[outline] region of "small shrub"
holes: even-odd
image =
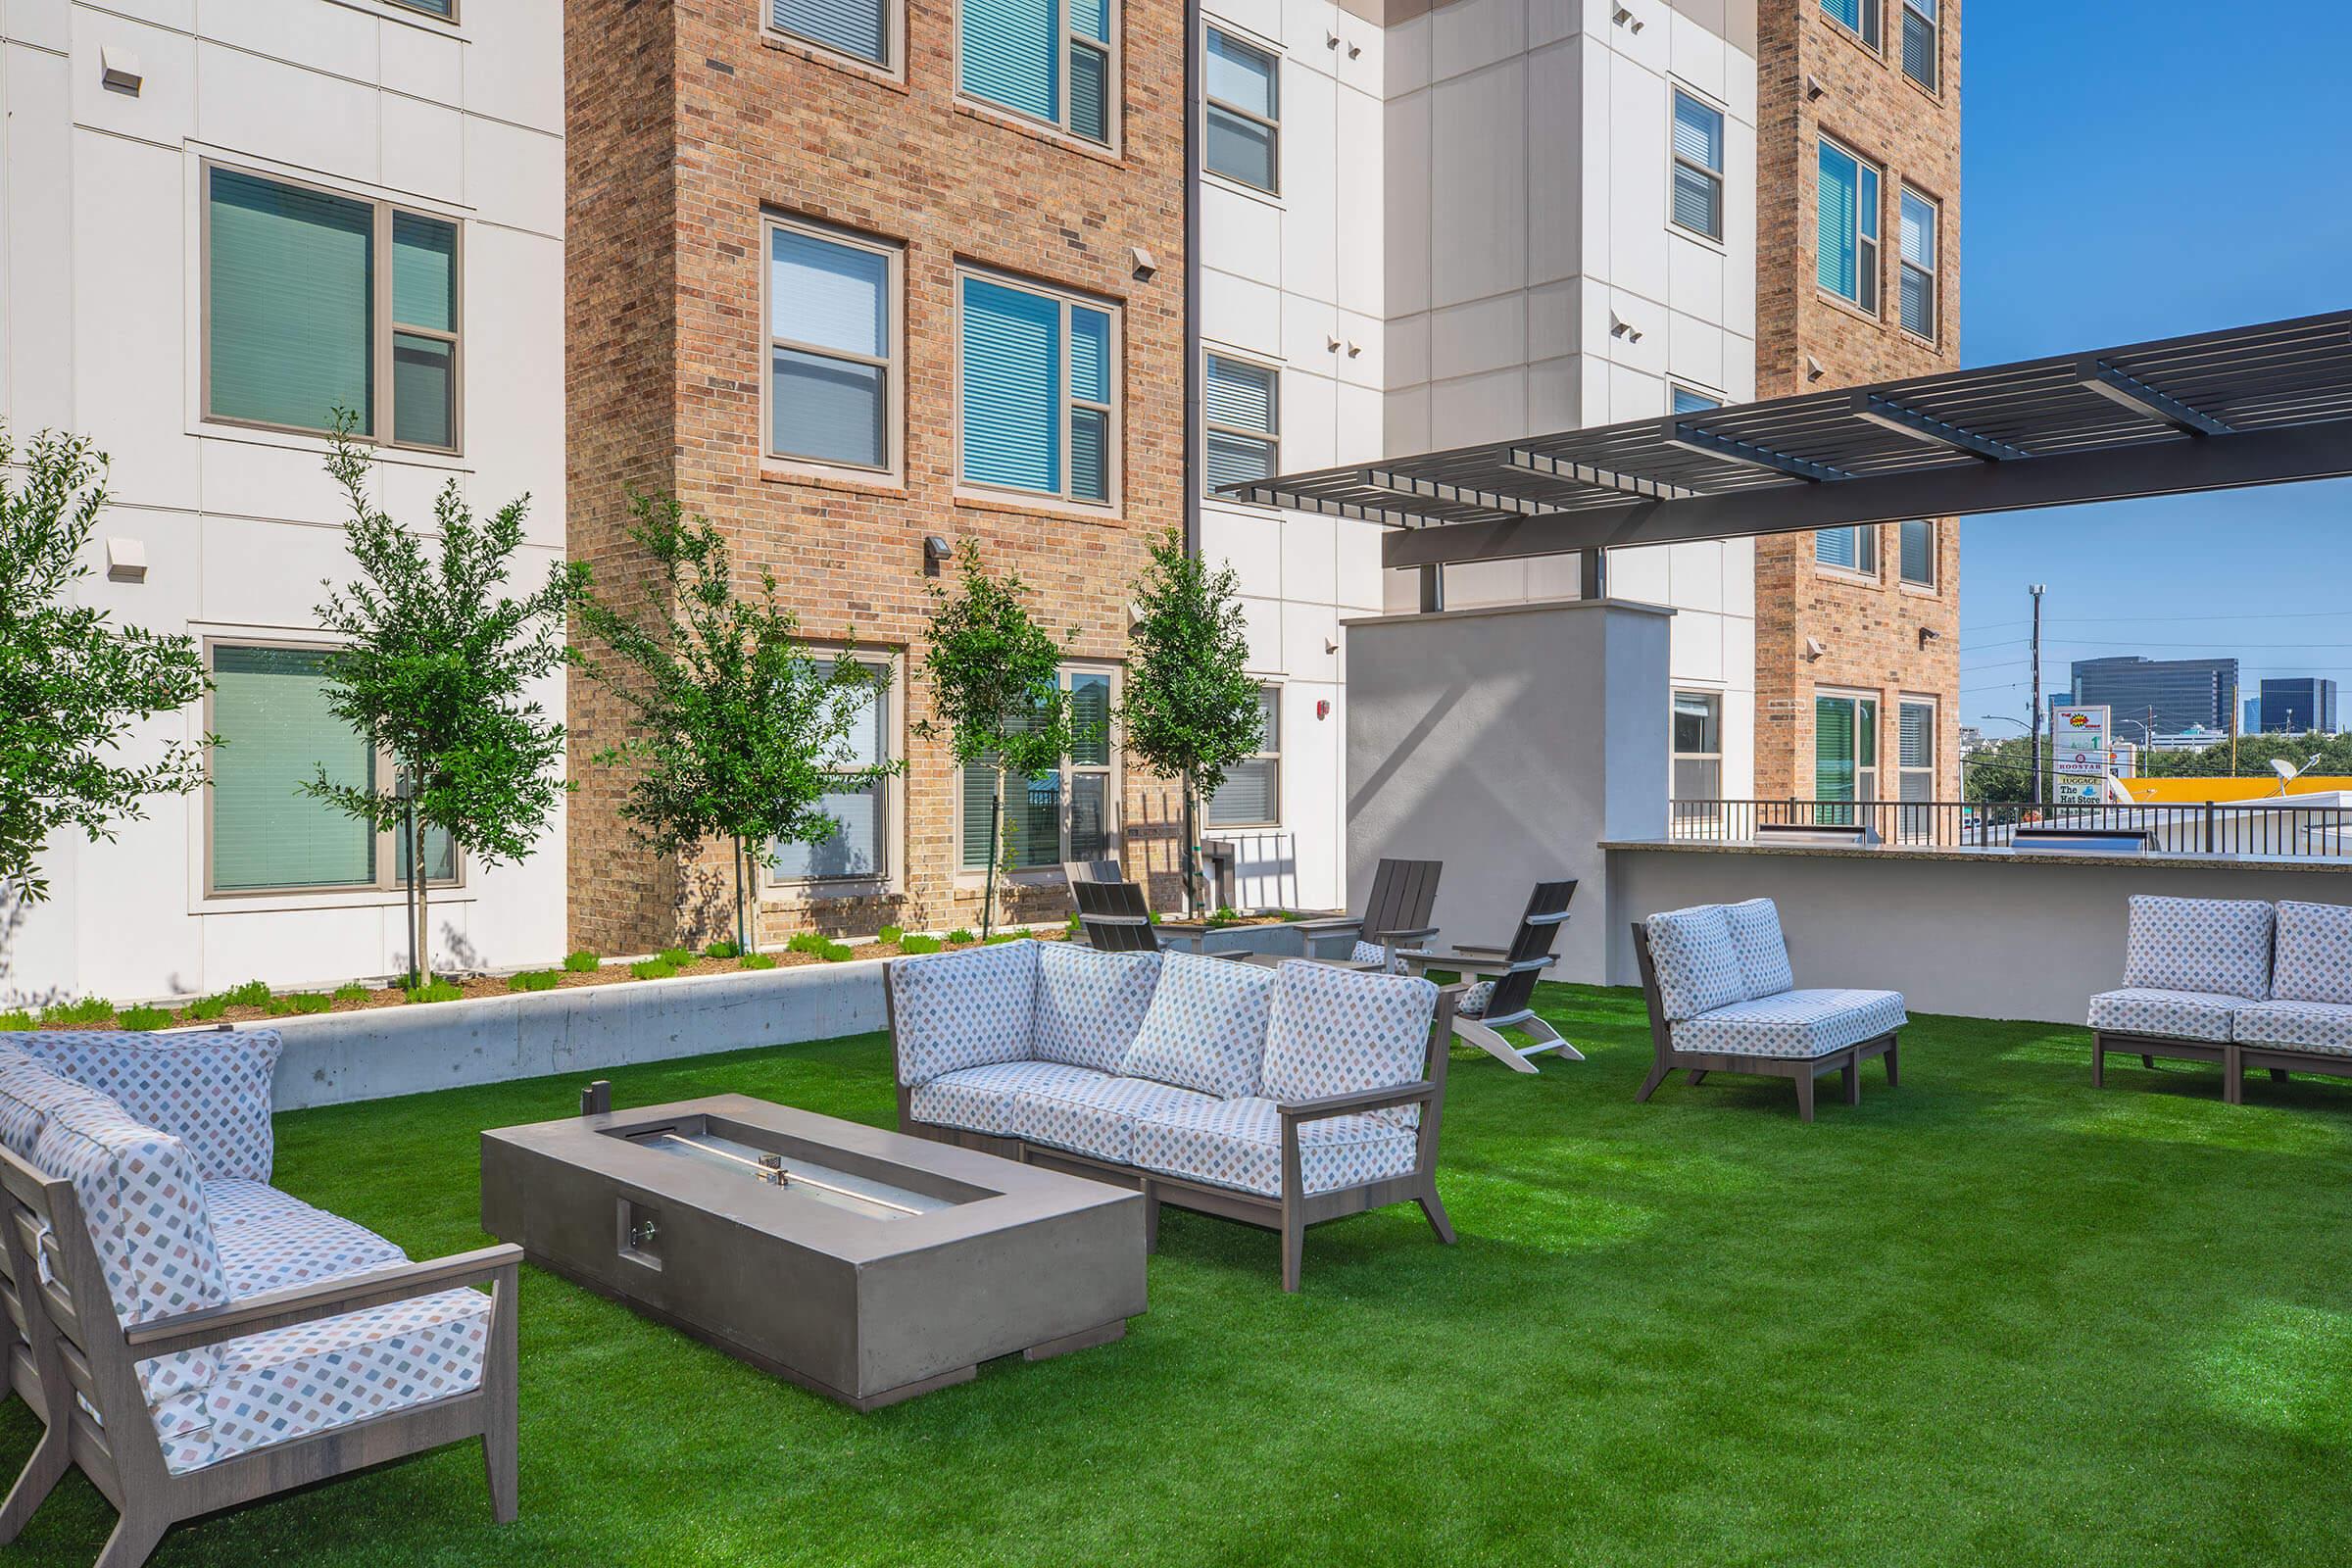
[[[35,1026],[35,1016],[28,1010],[21,1009],[0,1012],[0,1030],[19,1031],[29,1031]]]
[[[1159,924],[1162,920],[1162,914],[1158,911],[1148,911],[1148,918],[1151,924]]]
[[[848,959],[855,956],[854,950],[848,945],[836,942],[827,942],[821,950],[819,955],[825,961],[836,962]]]
[[[1275,917],[1279,922],[1290,923],[1298,921],[1305,918],[1300,912],[1289,909],[1275,910]]]
[[[974,933],[965,928],[957,928],[947,934],[946,940],[949,945],[967,945],[977,941]]]
[[[224,1015],[229,1004],[223,997],[218,995],[201,999],[188,1004],[183,1011],[186,1018],[192,1021],[211,1021],[220,1019]]]
[[[680,947],[671,947],[661,951],[658,956],[663,961],[671,965],[673,969],[686,966],[696,961],[697,956],[692,950]]]
[[[664,956],[631,962],[629,968],[631,975],[637,979],[646,980],[667,978],[677,973],[676,966],[668,961]]]
[[[589,950],[580,950],[567,956],[564,961],[564,968],[569,972],[578,973],[592,972],[600,967],[601,959],[597,954]]]
[[[323,1013],[331,1010],[335,998],[330,994],[314,992],[289,995],[279,1000],[284,1004],[282,1011],[295,1014],[311,1014]],[[273,1011],[282,1010],[273,1006]]]
[[[331,995],[334,1002],[347,1003],[360,1003],[368,1001],[371,993],[366,987],[353,983],[338,987]]]
[[[1079,934],[1082,930],[1082,921],[1078,913],[1072,912],[1067,919],[1066,926],[1067,931],[1073,935]]]
[[[543,969],[516,973],[508,979],[510,990],[520,992],[538,992],[556,989],[563,971],[556,969]]]
[[[175,1016],[171,1010],[153,1005],[139,1004],[122,1009],[117,1016],[117,1027],[128,1031],[149,1031],[169,1026],[175,1021]]]
[[[798,933],[787,941],[788,951],[820,956],[825,947],[829,945],[829,939],[820,933],[810,931]]]
[[[272,995],[263,1006],[268,1015],[273,1017],[286,1015],[294,1012],[291,997]]]
[[[104,1022],[114,1015],[115,1009],[110,1001],[92,997],[54,1005],[43,1009],[39,1017],[42,1026],[71,1025],[92,1025]]]
[[[934,936],[918,935],[905,936],[899,944],[901,953],[907,956],[916,956],[939,953],[943,947],[940,939]]]
[[[415,1004],[452,1002],[462,999],[464,993],[459,986],[447,980],[435,980],[428,984],[403,988],[407,1003]]]
[[[1011,931],[1001,931],[993,933],[985,939],[983,945],[999,945],[1025,939],[1026,933]]]
[[[710,943],[704,951],[704,956],[713,959],[727,959],[739,956],[742,951],[739,945],[731,939],[720,939]]]
[[[775,968],[778,961],[774,955],[761,953],[744,954],[739,960],[739,968],[746,970],[761,970]]]
[[[217,998],[226,1005],[262,1007],[268,1006],[273,995],[267,982],[256,979],[219,993]]]
[[[877,940],[884,943],[897,944],[905,935],[904,927],[893,924],[881,926],[876,934]]]

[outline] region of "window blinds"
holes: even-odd
[[[221,892],[373,884],[375,836],[370,826],[300,792],[322,769],[332,783],[366,787],[373,780],[373,758],[365,740],[328,710],[319,650],[220,646],[215,650],[211,725],[223,743],[212,752],[212,884]]]
[[[880,65],[889,63],[885,0],[772,0],[771,23],[775,28]]]
[[[967,481],[1057,494],[1061,492],[1060,305],[1056,300],[973,277],[962,279],[961,380],[962,473]]]
[[[210,172],[208,293],[209,412],[216,416],[313,429],[328,429],[337,407],[357,415],[363,434],[375,428],[371,400],[372,359],[373,214],[369,205],[216,168]]]
[[[958,9],[960,24],[960,81],[963,92],[1050,122],[1059,122],[1061,29],[1056,0],[963,0]]]

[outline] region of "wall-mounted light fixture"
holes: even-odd
[[[109,578],[114,581],[144,582],[148,572],[148,562],[143,540],[133,537],[113,536],[107,539],[106,546]]]
[[[1804,658],[1809,662],[1818,661],[1826,655],[1826,645],[1816,638],[1809,636],[1804,640]]]
[[[1936,628],[1922,626],[1917,629],[1918,646],[1923,650],[1935,643],[1940,641],[1941,633]]]
[[[1827,87],[1818,76],[1808,73],[1804,79],[1804,90],[1807,101],[1815,101],[1826,95]]]
[[[943,564],[952,557],[953,551],[949,540],[944,536],[933,534],[924,536],[923,546],[924,565],[923,569],[925,577],[935,577],[939,575]]]
[[[1808,353],[1805,357],[1805,368],[1806,376],[1809,381],[1816,381],[1822,378],[1826,372],[1820,361]]]
[[[1157,264],[1151,252],[1142,246],[1131,247],[1132,274],[1138,281],[1149,281],[1157,271]]]
[[[1642,30],[1644,24],[1628,7],[1621,4],[1613,8],[1612,21],[1615,24],[1628,27],[1630,31],[1637,33]]]
[[[137,56],[119,45],[107,45],[101,47],[101,79],[103,88],[132,96],[139,96],[143,83],[143,70]]]

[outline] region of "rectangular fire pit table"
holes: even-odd
[[[482,1227],[521,1247],[532,1261],[703,1339],[759,1367],[865,1411],[975,1377],[978,1362],[1019,1351],[1034,1360],[1113,1341],[1147,1305],[1144,1202],[1140,1193],[742,1096],[728,1095],[484,1132],[482,1136]]]

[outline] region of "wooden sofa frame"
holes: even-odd
[[[2232,1041],[2226,1047],[2224,1092],[2225,1103],[2244,1104],[2244,1074],[2251,1069],[2267,1069],[2273,1082],[2285,1083],[2291,1070],[2352,1079],[2352,1059],[2341,1054],[2311,1051],[2303,1048],[2267,1044],[2251,1044]]]
[[[1309,1226],[1407,1200],[1416,1201],[1442,1244],[1451,1245],[1456,1237],[1437,1191],[1435,1176],[1454,1004],[1465,985],[1441,987],[1426,1049],[1423,1078],[1417,1082],[1280,1104],[1282,1194],[1270,1197],[1148,1170],[1011,1136],[999,1136],[916,1120],[911,1113],[911,1086],[897,1082],[899,1127],[901,1132],[1141,1191],[1145,1199],[1147,1250],[1156,1250],[1159,1209],[1163,1203],[1277,1231],[1281,1238],[1282,1288],[1287,1294],[1299,1290],[1305,1230]],[[1303,1192],[1298,1128],[1309,1122],[1410,1104],[1421,1106],[1414,1168],[1405,1174],[1313,1194]],[[894,987],[885,983],[886,1015],[893,1038],[894,1079],[897,1059]]]
[[[1875,1056],[1884,1056],[1888,1087],[1899,1084],[1898,1030],[1813,1058],[1778,1057],[1737,1054],[1680,1052],[1674,1047],[1643,921],[1632,925],[1655,1054],[1654,1063],[1636,1098],[1645,1103],[1673,1070],[1688,1070],[1691,1086],[1700,1085],[1711,1071],[1792,1078],[1801,1121],[1814,1121],[1816,1078],[1830,1071],[1841,1071],[1844,1102],[1859,1104],[1861,1063]]]
[[[120,1515],[96,1568],[138,1568],[176,1522],[464,1440],[481,1439],[495,1521],[511,1523],[517,1511],[517,1272],[522,1250],[506,1245],[279,1291],[125,1329],[116,1313],[72,1183],[44,1173],[0,1148],[0,1223],[8,1276],[0,1297],[25,1336],[12,1358],[11,1381],[47,1427],[0,1510],[0,1543],[14,1542],[70,1465],[78,1466]],[[482,1282],[494,1287],[482,1382],[473,1391],[238,1454],[186,1473],[170,1473],[134,1369],[135,1362]],[[43,1282],[34,1257],[46,1245],[52,1278]],[[100,1412],[95,1421],[75,1396]]]

